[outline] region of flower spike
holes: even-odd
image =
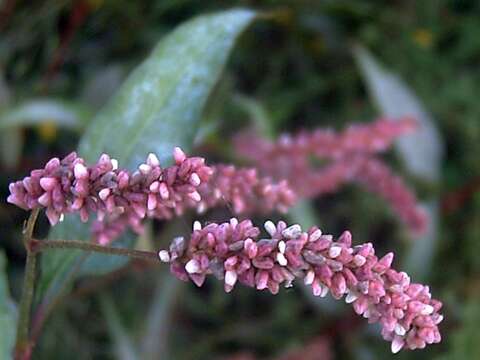
[[[198,287],[203,284],[207,275],[211,274],[224,282],[225,291],[230,292],[238,282],[260,290],[267,289],[273,294],[277,294],[281,286],[290,287],[296,279],[301,279],[307,285],[311,286],[313,295],[323,297],[329,293],[336,299],[344,298],[347,303],[352,304],[354,311],[372,323],[381,323],[383,339],[391,341],[392,352],[396,353],[403,348],[410,349],[424,348],[427,344],[438,343],[442,339],[437,326],[444,318],[439,312],[442,306],[441,302],[432,298],[428,286],[412,283],[408,274],[392,269],[393,253],[389,253],[379,260],[371,243],[352,246],[352,236],[347,230],[336,241],[331,234],[323,234],[315,226],[304,232],[299,225],[288,226],[283,220],[276,223],[268,221],[264,224],[269,238],[261,238],[259,229],[249,220],[235,220],[219,224],[211,223],[204,226],[196,225],[187,245],[182,237],[182,247],[172,243],[169,250],[159,251],[160,260],[170,264],[172,273],[181,280],[191,279]]]

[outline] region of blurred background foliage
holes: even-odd
[[[379,115],[352,52],[354,45],[362,44],[374,57],[404,81],[431,115],[445,145],[439,181],[425,181],[407,172],[399,153],[388,153],[387,158],[425,200],[435,199],[439,212],[435,241],[429,243],[428,253],[434,260],[426,269],[421,257],[409,262],[413,242],[380,200],[352,186],[294,210],[290,216],[304,223],[315,222],[336,234],[348,227],[358,242],[373,241],[381,252],[393,248],[398,254],[395,264],[425,269],[420,276],[431,285],[433,294],[444,301],[446,320],[442,325],[443,343],[423,350],[395,355],[400,359],[480,359],[480,340],[477,327],[480,320],[480,161],[480,104],[477,97],[480,92],[480,3],[472,0],[404,1],[213,1],[174,0],[154,1],[100,0],[63,1],[0,1],[0,186],[2,199],[6,198],[9,181],[22,177],[51,157],[65,155],[75,148],[89,120],[106,102],[132,70],[148,55],[156,43],[176,26],[194,16],[238,6],[264,11],[265,19],[254,24],[239,40],[206,108],[196,140],[198,154],[207,154],[210,161],[239,161],[231,151],[230,137],[238,130],[253,125],[269,137],[283,132],[320,126],[340,128],[353,121],[368,121]],[[134,262],[106,275],[79,279],[73,291],[57,305],[40,338],[34,354],[35,359],[91,358],[106,359],[376,359],[389,357],[389,345],[379,338],[377,330],[358,319],[347,305],[315,300],[300,288],[284,290],[276,297],[241,287],[231,295],[225,295],[220,284],[210,280],[201,290],[168,277],[167,270]],[[7,271],[12,297],[18,300],[24,261],[20,235],[25,213],[2,201],[0,208],[1,245],[8,260]],[[154,224],[138,246],[157,248],[168,241],[172,233],[188,233],[191,219],[188,215],[165,230],[164,224]],[[207,215],[213,221],[231,216],[226,208]],[[46,235],[48,228],[42,218],[39,234]],[[0,325],[7,321],[1,306]],[[2,284],[2,296],[9,296]]]

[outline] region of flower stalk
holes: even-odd
[[[34,294],[36,271],[36,253],[31,249],[30,244],[33,234],[34,229],[39,212],[39,209],[33,209],[23,230],[23,240],[27,253],[24,281],[22,291],[22,295],[19,308],[19,316],[15,349],[16,359],[27,359],[30,357],[31,349],[31,345],[29,341],[28,334],[30,319],[31,308]]]
[[[156,252],[137,250],[124,248],[105,246],[85,241],[75,240],[44,240],[32,239],[32,250],[36,253],[49,249],[75,249],[90,252],[101,253],[109,255],[125,256],[134,259],[138,259],[158,262],[159,260]]]

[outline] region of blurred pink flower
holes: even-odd
[[[284,134],[278,140],[271,142],[249,131],[238,136],[235,140],[237,152],[252,161],[260,173],[278,179],[286,180],[299,197],[312,197],[334,192],[347,183],[359,183],[373,193],[377,193],[388,202],[399,217],[416,235],[426,231],[428,221],[425,211],[418,206],[416,196],[406,185],[402,179],[392,173],[390,169],[373,154],[387,150],[395,138],[415,129],[415,122],[410,119],[395,121],[380,119],[370,124],[352,125],[342,132],[337,133],[329,129],[319,129],[308,132],[304,131],[294,136]]]
[[[287,350],[284,354],[271,358],[275,360],[329,360],[333,358],[331,342],[327,336],[319,336],[310,340],[304,345],[300,347],[296,347],[291,350]],[[260,357],[256,357],[252,352],[241,352],[221,358],[224,360],[256,360],[263,359]]]
[[[410,133],[415,130],[417,126],[416,121],[410,118],[403,118],[395,121],[387,118],[381,118],[370,123],[354,124],[350,125],[342,132],[337,132],[329,128],[318,128],[311,131],[302,131],[295,135],[283,134],[273,142],[258,136],[255,132],[248,131],[237,136],[235,140],[237,150],[243,155],[259,163],[264,159],[270,158],[275,159],[282,156],[308,156],[313,155],[321,159],[336,159],[351,155],[380,153],[389,149],[395,139],[402,135]]]
[[[232,209],[235,214],[268,213],[275,211],[284,213],[294,204],[297,199],[296,195],[285,180],[281,180],[277,183],[268,177],[260,177],[255,168],[238,168],[233,165],[212,165],[213,174],[209,182],[206,182],[200,185],[198,190],[202,198],[198,205],[199,212],[222,205],[224,203],[232,205]]]

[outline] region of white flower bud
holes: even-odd
[[[147,159],[147,164],[153,167],[156,167],[160,165],[160,162],[157,156],[153,153],[149,153]]]
[[[339,246],[331,246],[329,250],[329,255],[331,258],[335,258],[339,256],[341,254],[342,248]]]
[[[150,173],[152,169],[150,165],[146,164],[141,164],[138,168],[140,172],[144,175],[146,175]]]
[[[166,263],[170,262],[170,256],[169,252],[165,250],[160,250],[158,254],[161,261]]]
[[[109,188],[105,188],[101,190],[100,190],[98,194],[101,200],[105,201],[108,197],[109,196],[111,191],[110,190]]]
[[[232,270],[228,270],[225,274],[225,284],[226,284],[233,287],[237,281],[237,276],[238,278],[236,271]]]
[[[308,241],[309,239],[309,242],[313,242],[317,240],[321,237],[322,233],[323,232],[319,229],[315,230],[312,234],[310,234]]]
[[[81,163],[77,163],[74,167],[74,175],[76,179],[84,179],[88,177],[88,171],[86,167],[82,164]]]
[[[200,221],[194,221],[193,226],[193,231],[201,230],[202,229],[202,225],[201,225]]]
[[[288,262],[283,253],[279,252],[276,257],[277,261],[279,264],[279,265],[283,266],[287,266]]]
[[[271,235],[269,236],[273,236],[275,235],[277,230],[275,224],[271,221],[269,220],[265,222],[264,225],[265,230]]]
[[[188,261],[185,266],[185,270],[190,274],[198,273],[200,270],[200,265],[197,260],[193,259],[192,259]]]
[[[315,274],[313,270],[311,268],[307,273],[304,278],[304,284],[307,285],[311,285],[313,282],[315,278]]]
[[[300,225],[296,224],[295,224],[288,227],[282,231],[282,234],[285,238],[290,239],[294,239],[298,237],[302,232]]]
[[[393,354],[397,353],[402,349],[404,345],[404,341],[402,337],[398,336],[395,336],[393,340],[391,346],[391,350]]]

